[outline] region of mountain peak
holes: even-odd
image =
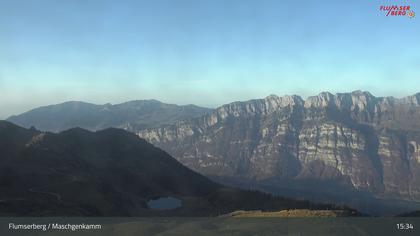
[[[265,103],[270,103],[270,105],[274,108],[280,108],[285,107],[291,105],[299,104],[303,102],[303,100],[300,96],[294,95],[286,95],[279,97],[281,96],[273,95],[273,94],[265,98],[264,99]]]
[[[306,99],[304,103],[304,107],[306,108],[313,107],[325,107],[331,104],[335,96],[329,92],[322,92],[316,96],[311,96]]]
[[[316,96],[321,97],[330,97],[335,96],[333,94],[327,91],[324,91],[320,93]]]
[[[412,105],[419,106],[420,104],[420,93],[417,93],[417,94],[410,96],[405,97],[398,100],[403,104],[408,105]]]
[[[289,106],[293,106],[297,104],[302,104],[303,102],[302,98],[296,95],[288,95],[280,97],[273,94],[262,99],[255,99],[242,102],[235,102],[223,105],[215,110],[213,114],[216,114],[223,119],[230,116],[237,117],[243,115],[268,114],[272,113],[281,109]]]
[[[374,97],[373,96],[370,92],[366,91],[358,90],[354,90],[356,91],[352,91],[351,94],[353,95],[357,95],[361,96],[360,95],[370,96]]]

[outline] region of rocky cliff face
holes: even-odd
[[[272,178],[333,180],[343,185],[370,192],[376,195],[414,200],[420,200],[420,94],[400,99],[389,97],[375,97],[368,92],[354,91],[356,92],[338,94],[322,93],[304,100],[298,96],[288,96],[280,97],[272,95],[263,99],[232,103],[219,107],[212,112],[201,117],[182,121],[172,125],[140,131],[138,135],[164,149],[185,165],[201,173],[211,176],[220,176],[237,177],[256,180],[263,180]]]

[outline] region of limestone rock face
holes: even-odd
[[[261,180],[273,178],[334,180],[355,189],[368,191],[378,195],[413,200],[420,200],[420,94],[399,99],[391,97],[376,97],[367,92],[357,91],[350,93],[333,94],[325,92],[304,100],[298,96],[288,96],[280,97],[272,95],[263,99],[232,103],[224,105],[201,117],[178,122],[174,124],[151,129],[141,130],[137,134],[165,150],[185,165],[201,173],[212,176],[240,177],[257,180]]]

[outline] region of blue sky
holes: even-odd
[[[346,1],[214,0],[152,0],[148,1],[64,0],[0,0],[0,119],[37,106],[58,103],[70,100],[80,100],[96,103],[115,103],[137,99],[156,99],[171,103],[216,106],[233,101],[264,97],[270,95],[298,94],[304,96],[313,95],[322,91],[343,92],[360,89],[369,91],[378,96],[390,95],[400,97],[420,92],[420,28],[419,17],[386,17],[384,12],[379,12],[379,6],[389,4],[410,5],[415,12],[420,12],[418,1]]]

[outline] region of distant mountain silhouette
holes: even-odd
[[[92,132],[77,128],[71,129],[57,134],[40,132],[34,129],[25,129],[5,121],[0,121],[0,215],[5,216],[149,216],[154,215],[177,216],[203,216],[218,215],[238,210],[274,210],[304,208],[315,209],[339,209],[331,205],[316,205],[306,201],[298,201],[269,195],[253,191],[247,191],[230,188],[217,184],[185,167],[166,153],[133,134],[119,129],[112,128],[101,131]],[[149,209],[147,204],[149,200],[168,196],[182,200],[182,206],[176,209],[163,211]],[[351,211],[346,211],[351,215]]]
[[[101,105],[73,101],[60,104],[41,107],[32,110],[16,116],[12,116],[6,120],[21,126],[28,128],[33,126],[42,131],[58,132],[72,128],[78,127],[94,131],[111,127],[120,128],[131,131],[137,131],[141,129],[160,126],[158,125],[171,124],[176,121],[200,116],[212,110],[211,109],[190,105],[181,106],[163,103],[156,100],[136,100],[114,105],[109,104]]]

